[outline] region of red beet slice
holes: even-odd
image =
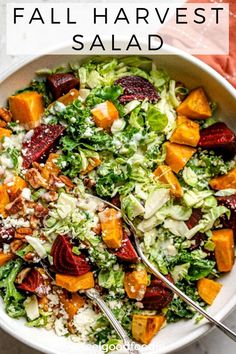
[[[62,134],[65,128],[60,125],[40,125],[34,129],[33,134],[29,139],[23,142],[22,150],[23,160],[23,168],[29,168],[33,162],[39,161],[41,157],[49,151],[59,138]]]
[[[202,213],[200,209],[193,209],[193,211],[189,219],[189,220],[186,221],[186,225],[187,225],[189,229],[191,229],[198,224],[202,217]],[[194,242],[189,249],[191,251],[192,251],[199,248],[201,244],[207,237],[203,234],[199,232],[191,238],[191,241],[195,241]]]
[[[147,79],[137,76],[125,76],[115,81],[115,84],[119,85],[124,89],[124,93],[123,94],[119,99],[121,103],[126,103],[135,99],[140,100],[148,99],[148,101],[153,102],[157,102],[160,98],[160,97],[155,88]]]
[[[207,238],[208,237],[204,234],[199,232],[198,233],[194,235],[191,239],[191,241],[194,241],[188,250],[193,251],[199,248]]]
[[[19,289],[33,293],[41,294],[42,295],[44,285],[44,281],[42,276],[40,272],[36,269],[32,269],[27,275],[23,282],[17,286]]]
[[[62,274],[78,276],[86,273],[90,270],[90,266],[86,260],[84,255],[76,256],[78,255],[73,254],[72,249],[72,245],[66,235],[61,235],[56,238],[53,244],[52,251],[51,249],[51,254],[53,258],[53,264],[56,271],[57,272]]]
[[[236,194],[234,194],[234,195],[222,197],[217,197],[218,203],[220,205],[222,205],[228,208],[231,212],[230,219],[226,218],[228,217],[224,215],[221,219],[221,221],[223,225],[225,228],[229,228],[234,230],[234,234],[236,237]]]
[[[201,130],[200,133],[200,140],[198,146],[204,149],[214,150],[216,153],[223,154],[225,158],[229,159],[233,157],[236,153],[236,137],[233,131],[229,128],[228,128],[226,124],[222,122],[218,122],[206,128]]]
[[[193,209],[192,213],[189,219],[189,220],[186,221],[186,224],[189,229],[191,229],[198,224],[202,217],[202,213],[200,209]]]
[[[55,100],[62,96],[64,94],[68,92],[79,85],[79,79],[74,76],[73,74],[69,73],[56,73],[58,74],[53,74],[48,76],[47,79],[47,83],[49,88],[52,93],[53,97]]]
[[[130,262],[134,263],[138,261],[138,256],[130,240],[125,231],[123,233],[123,238],[121,246],[115,253],[115,254],[119,260],[126,262]]]
[[[145,309],[152,310],[160,310],[169,305],[173,298],[173,294],[171,290],[159,279],[158,278],[154,278],[151,282],[150,286],[147,287],[144,297],[142,301],[143,304]],[[173,282],[173,281],[170,275],[167,275],[166,278],[171,281]]]
[[[15,233],[15,229],[13,228],[14,227],[6,228],[2,225],[0,225],[0,245],[4,243],[9,244],[14,240]]]

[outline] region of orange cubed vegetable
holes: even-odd
[[[79,97],[79,91],[76,89],[71,89],[68,93],[58,98],[57,101],[58,101],[62,103],[66,106],[72,103]]]
[[[90,172],[95,168],[101,164],[101,160],[98,158],[94,158],[96,157],[88,159],[91,161],[91,163],[90,161],[86,169],[82,171],[83,176],[84,175]]]
[[[188,117],[192,119],[203,119],[211,117],[212,113],[208,100],[204,91],[201,87],[196,89],[192,90],[185,100],[178,106],[177,111],[180,114]]]
[[[66,289],[67,290],[72,293],[76,292],[80,290],[84,290],[86,289],[93,288],[95,284],[94,283],[94,277],[92,272],[86,272],[88,273],[79,276],[75,276],[60,274],[56,274],[56,285]]]
[[[10,203],[10,199],[7,191],[7,186],[5,185],[0,185],[0,216],[1,214],[4,218],[6,215],[5,207]]]
[[[125,274],[124,283],[124,287],[127,294],[130,299],[135,299],[140,302],[143,298],[145,294],[148,283],[148,279],[147,272],[144,268],[143,270],[135,270],[131,272],[129,272]]]
[[[44,104],[42,95],[34,91],[27,91],[29,92],[24,92],[16,95],[9,98],[9,102],[10,110],[12,114],[15,121],[19,121],[26,129],[30,129],[34,128],[39,125],[40,125],[41,117],[44,111]]]
[[[12,132],[11,130],[4,128],[0,128],[0,142],[4,137],[8,137],[11,136]]]
[[[216,297],[220,291],[222,286],[223,285],[213,280],[205,278],[204,278],[197,281],[197,288],[199,295],[207,304],[211,305],[214,301]]]
[[[10,200],[14,200],[22,190],[28,186],[26,181],[22,178],[19,176],[14,176],[14,180],[10,183],[6,185],[7,187],[7,191],[9,195],[10,199]]]
[[[176,173],[183,169],[183,168],[192,156],[196,151],[197,150],[191,147],[178,144],[169,142],[168,141],[165,145],[166,149],[166,156],[165,163]]]
[[[177,178],[174,174],[169,166],[165,165],[159,165],[154,172],[154,174],[158,179],[158,180],[164,184],[169,185],[171,194],[176,197],[181,197],[183,194],[183,192],[180,184]]]
[[[73,318],[77,313],[80,308],[85,304],[85,300],[80,296],[76,293],[72,293],[71,296],[70,296],[64,292],[63,293],[59,293],[59,296],[60,300],[64,306],[64,308],[68,315],[69,319],[70,320],[74,319]]]
[[[176,128],[170,138],[171,142],[195,147],[197,146],[200,139],[200,133],[199,124],[195,122],[192,121],[184,116],[178,116],[176,124],[177,124]]]
[[[212,241],[213,241],[215,245],[215,249],[214,249],[217,266],[218,270],[221,272],[230,272],[233,266],[235,257],[234,244],[234,235],[233,230],[229,229],[220,229],[222,230],[217,230],[212,232]]]
[[[165,317],[161,315],[144,315],[134,314],[132,320],[132,335],[135,340],[143,344],[149,344],[153,338],[165,323]]]
[[[104,102],[97,105],[91,110],[95,124],[99,127],[105,129],[110,129],[114,121],[119,118],[119,114],[116,108],[113,103],[109,101]]]
[[[107,247],[112,248],[119,248],[121,245],[122,240],[123,236],[122,224],[121,217],[120,213],[116,210],[112,208],[106,208],[105,210],[99,213],[99,218],[101,223],[102,235],[103,240]]]
[[[57,166],[56,161],[58,159],[59,155],[55,153],[51,153],[48,158],[43,168],[42,169],[41,174],[44,179],[49,180],[52,175],[55,176],[57,176],[60,172],[60,168]]]
[[[10,252],[6,253],[0,252],[0,266],[2,266],[9,261],[14,258],[14,254]]]
[[[236,167],[234,168],[226,174],[218,177],[213,178],[209,183],[212,189],[216,190],[227,189],[235,189],[236,187]]]

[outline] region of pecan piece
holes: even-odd
[[[59,178],[63,184],[64,183],[67,187],[71,188],[75,187],[74,186],[73,182],[68,177],[64,175],[60,175]]]
[[[12,113],[8,110],[4,108],[0,108],[0,118],[6,122],[7,123],[11,122],[12,118]]]
[[[42,200],[43,199],[48,202],[52,202],[57,200],[58,198],[58,193],[56,193],[56,192],[52,190],[48,192],[43,194],[42,196]]]
[[[22,240],[14,240],[10,245],[12,253],[14,253],[14,254],[24,245],[24,241]]]
[[[26,181],[28,181],[33,188],[36,189],[40,188],[41,187],[46,188],[48,187],[48,183],[47,182],[41,175],[39,171],[35,168],[31,168],[26,172],[25,177]]]
[[[31,228],[35,229],[37,228],[40,221],[35,215],[31,215],[30,218],[30,224]]]
[[[12,202],[7,205],[5,209],[7,212],[7,213],[11,215],[19,213],[19,214],[24,215],[25,213],[25,204],[23,199],[22,196],[19,196]]]
[[[38,218],[43,218],[48,215],[48,209],[44,207],[40,204],[37,204],[34,208],[35,212],[34,215]]]
[[[23,227],[16,229],[16,231],[18,234],[25,235],[31,235],[33,234],[33,230],[31,228],[27,227]]]
[[[0,121],[0,126],[1,128],[5,128],[7,125],[7,123],[5,121],[1,120]]]

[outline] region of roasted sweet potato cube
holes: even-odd
[[[177,111],[180,114],[192,119],[202,119],[211,117],[212,114],[210,106],[204,90],[200,87],[200,88],[195,89],[192,91],[190,93],[184,101],[178,106]]]
[[[199,295],[207,304],[211,305],[214,301],[216,297],[220,291],[222,286],[223,285],[213,280],[205,278],[204,278],[197,281],[197,288]]]
[[[168,141],[165,145],[166,151],[166,156],[165,163],[176,173],[183,169],[183,168],[192,156],[196,151],[197,150],[191,147],[178,144],[169,142]]]
[[[68,315],[70,321],[73,320],[74,317],[77,313],[80,308],[85,305],[85,300],[80,296],[76,293],[72,293],[71,296],[72,297],[69,297],[67,292],[65,291],[61,293],[59,293],[59,297],[61,302],[63,305],[65,310]]]
[[[198,123],[192,121],[184,116],[178,116],[177,120],[177,124],[176,128],[170,138],[170,142],[196,147],[198,144],[200,138],[199,125]]]
[[[209,183],[212,189],[218,190],[225,189],[236,189],[236,167],[234,168],[226,174],[225,175],[216,177],[212,179]]]
[[[183,192],[180,184],[177,178],[174,174],[169,166],[165,165],[159,165],[154,172],[154,174],[157,178],[158,180],[164,184],[169,185],[171,194],[176,197],[181,197],[183,194]]]
[[[91,161],[88,165],[86,169],[82,171],[83,176],[84,175],[90,172],[95,168],[101,164],[101,160],[98,158],[97,158],[93,157],[95,158],[90,158]]]
[[[10,252],[6,253],[0,252],[0,266],[2,266],[9,261],[14,258],[15,255],[14,254]]]
[[[93,288],[95,284],[94,281],[94,277],[92,272],[86,272],[88,273],[78,276],[67,275],[61,274],[56,274],[56,285],[66,289],[67,290],[73,293],[74,293],[80,290],[85,290],[91,288]]]
[[[9,196],[7,190],[7,186],[5,185],[0,185],[0,215],[2,215],[2,217],[6,217],[6,213],[5,209],[6,207],[10,202]]]
[[[79,96],[79,91],[76,89],[71,89],[68,93],[63,96],[62,96],[56,100],[62,103],[67,106],[68,105],[74,102]]]
[[[132,335],[135,340],[143,344],[149,344],[150,342],[157,333],[165,323],[165,317],[161,315],[144,315],[134,314],[132,320]]]
[[[95,124],[99,127],[105,129],[110,129],[114,121],[119,118],[119,114],[116,108],[113,103],[109,101],[104,102],[97,105],[91,110]]]
[[[9,195],[11,201],[15,199],[21,191],[25,188],[27,188],[27,183],[24,179],[19,176],[14,176],[14,178],[12,182],[7,185],[7,191]]]
[[[0,142],[4,137],[8,137],[11,136],[12,132],[11,130],[4,128],[0,128]]]
[[[40,124],[42,115],[44,111],[44,104],[42,95],[34,91],[27,91],[29,92],[24,92],[16,95],[9,98],[9,102],[10,110],[12,114],[15,121],[19,121],[26,129],[31,129],[36,127]]]
[[[130,299],[135,299],[140,302],[143,298],[145,294],[148,283],[148,279],[147,272],[144,268],[143,270],[136,270],[125,274],[124,283],[125,290],[127,294]]]
[[[234,245],[234,235],[233,230],[229,229],[220,229],[222,230],[217,230],[212,232],[212,241],[213,241],[215,245],[215,249],[214,249],[217,266],[218,270],[221,272],[227,272],[231,271],[232,268],[234,263],[235,258]]]
[[[119,212],[112,208],[106,208],[104,211],[99,213],[99,218],[101,223],[102,235],[103,240],[107,246],[107,247],[112,248],[118,248],[121,246],[123,235],[121,216]]]

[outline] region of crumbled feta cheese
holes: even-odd
[[[73,323],[75,327],[79,333],[82,341],[86,341],[87,340],[87,336],[93,327],[94,327],[99,316],[99,315],[94,312],[91,308],[87,307],[84,307],[79,309],[78,313],[74,316]]]
[[[65,110],[66,107],[62,102],[56,101],[53,107],[55,112],[56,112],[60,113]]]
[[[47,296],[47,297],[49,301],[49,306],[52,307],[58,305],[60,303],[58,295],[54,293],[49,293]]]
[[[8,244],[4,243],[3,246],[3,253],[5,254],[9,252],[10,250],[10,244]]]
[[[93,131],[91,127],[87,127],[84,133],[83,132],[83,137],[91,137],[93,135]]]
[[[31,198],[31,190],[28,188],[23,188],[22,192],[22,196],[25,200],[29,201]]]
[[[12,159],[8,157],[4,154],[0,156],[0,165],[3,167],[12,169],[14,167]]]
[[[59,336],[63,336],[67,334],[68,333],[68,329],[64,326],[66,325],[65,321],[62,317],[58,319],[57,318],[54,325],[56,334]]]
[[[34,130],[32,129],[28,131],[25,135],[23,139],[23,142],[25,142],[29,141],[32,137],[34,133]]]

